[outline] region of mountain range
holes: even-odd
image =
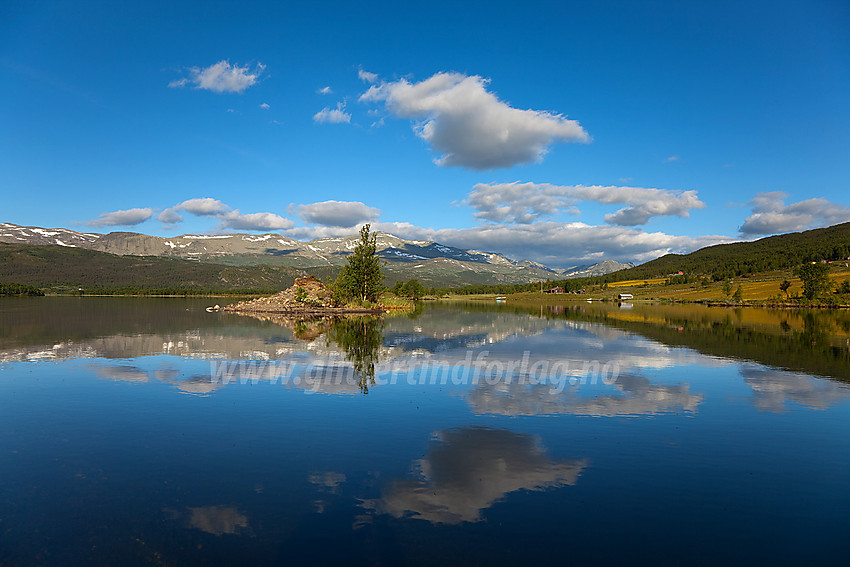
[[[44,228],[0,223],[0,243],[76,248],[122,256],[152,256],[197,262],[241,266],[271,265],[291,267],[321,276],[332,276],[344,264],[359,240],[359,235],[321,238],[304,242],[273,233],[257,235],[253,234],[183,235],[167,238],[129,232],[113,232],[106,234],[79,232],[62,228]],[[407,240],[387,233],[378,232],[375,237],[379,254],[385,261],[386,285],[415,278],[425,285],[438,287],[474,284],[523,283],[592,275],[601,275],[634,266],[609,260],[597,264],[556,269],[528,260],[515,261],[499,253],[462,249],[430,241]]]

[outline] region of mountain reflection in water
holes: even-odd
[[[814,375],[850,381],[850,314],[840,311],[792,311],[710,308],[698,306],[634,304],[628,311],[614,304],[572,304],[547,306],[497,305],[484,302],[429,305],[407,317],[373,318],[368,317],[301,319],[271,315],[262,320],[202,310],[208,299],[45,298],[21,301],[9,298],[0,305],[0,362],[90,359],[97,376],[114,380],[167,383],[185,393],[207,395],[226,385],[203,371],[185,372],[178,363],[161,362],[157,368],[142,368],[138,361],[150,356],[288,364],[296,372],[311,372],[309,382],[290,386],[325,393],[365,393],[387,381],[378,377],[392,375],[423,380],[423,369],[430,367],[442,384],[448,372],[471,367],[476,356],[486,352],[486,363],[505,366],[527,354],[530,366],[556,360],[568,361],[572,375],[588,359],[619,362],[621,376],[614,388],[583,397],[537,385],[521,384],[507,376],[500,388],[482,383],[464,397],[477,412],[522,415],[560,413],[587,415],[632,415],[672,411],[695,411],[702,396],[687,385],[655,385],[645,374],[646,370],[694,364],[719,366],[745,360],[741,375],[754,392],[753,404],[777,412],[788,401],[819,408],[845,398],[848,389],[837,383],[822,383]],[[110,364],[107,359],[122,359],[120,364]]]

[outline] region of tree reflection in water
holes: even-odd
[[[327,333],[327,340],[335,343],[344,350],[346,359],[352,363],[354,372],[357,378],[360,391],[364,394],[368,394],[369,387],[375,385],[375,365],[379,360],[379,351],[383,341],[383,334],[384,322],[382,318],[368,316],[342,318],[335,321]]]

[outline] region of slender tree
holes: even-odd
[[[376,234],[370,233],[371,225],[366,223],[360,230],[360,239],[348,261],[339,274],[334,285],[336,298],[343,302],[354,298],[364,301],[376,301],[381,290],[381,284],[383,279],[381,258],[377,255]]]

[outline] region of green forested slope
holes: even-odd
[[[830,227],[768,237],[756,241],[717,245],[701,249],[686,255],[669,254],[636,267],[603,276],[599,281],[617,281],[661,277],[681,271],[690,275],[704,275],[719,280],[759,272],[791,268],[808,261],[831,260],[842,260],[850,256],[850,222]]]
[[[281,290],[291,286],[301,272],[292,268],[275,266],[236,267],[156,257],[122,256],[76,248],[7,244],[0,243],[0,282],[25,284],[62,291],[81,289],[88,293],[131,293],[158,292],[177,293],[263,291]]]

